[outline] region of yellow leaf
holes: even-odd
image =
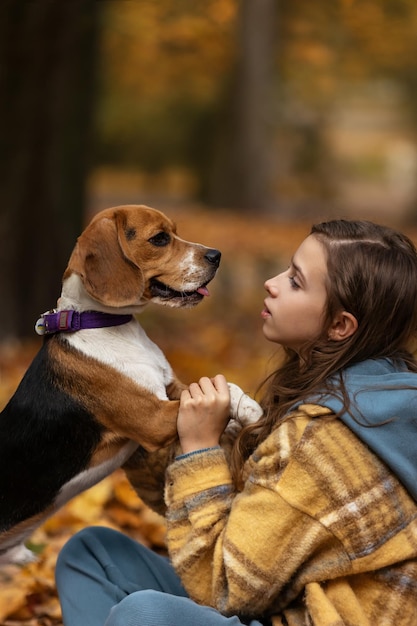
[[[130,484],[125,477],[123,479],[115,483],[114,488],[114,495],[117,500],[122,504],[128,508],[137,511],[143,508],[143,504]]]
[[[112,493],[112,485],[110,480],[106,479],[91,488],[87,491],[81,494],[68,503],[66,508],[69,513],[77,519],[88,524],[94,523],[101,518],[103,511],[103,506],[110,497]]]
[[[26,581],[17,576],[14,580],[5,585],[1,584],[0,595],[0,623],[6,618],[25,606],[27,597],[32,585],[30,581]]]

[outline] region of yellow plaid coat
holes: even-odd
[[[191,598],[202,604],[213,606],[225,614],[253,617],[274,625],[305,626],[417,626],[417,504],[388,468],[340,420],[329,417],[329,408],[308,404],[301,406],[261,444],[245,465],[245,488],[238,495],[233,488],[224,450],[217,448],[176,459],[167,469],[165,492],[167,511],[167,541],[171,560]]]

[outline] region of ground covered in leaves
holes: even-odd
[[[141,322],[150,336],[164,351],[180,378],[186,382],[196,380],[202,375],[212,375],[221,372],[254,396],[259,383],[273,367],[274,348],[262,338],[260,314],[264,296],[263,283],[265,279],[281,271],[302,239],[308,234],[309,224],[278,223],[271,220],[260,221],[253,217],[238,217],[230,212],[212,213],[196,209],[188,212],[169,212],[176,221],[181,237],[221,249],[223,256],[219,274],[210,286],[211,296],[195,309],[185,310],[160,309],[151,305],[141,317]],[[75,498],[32,535],[31,546],[39,556],[35,562],[22,568],[11,566],[0,567],[0,626],[61,626],[61,614],[54,581],[55,562],[61,546],[78,530],[89,525],[103,525],[119,529],[158,551],[164,552],[165,527],[164,520],[144,506],[130,487],[120,470],[99,484]],[[14,391],[40,344],[38,339],[27,342],[6,341],[0,348],[0,408],[4,406]],[[45,310],[55,304],[45,303]]]

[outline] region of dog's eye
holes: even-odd
[[[153,245],[161,247],[168,245],[170,241],[170,236],[167,232],[162,231],[151,237],[148,241]]]

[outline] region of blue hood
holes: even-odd
[[[364,361],[346,369],[344,373],[344,380],[351,402],[349,409],[351,416],[345,412],[340,415],[340,419],[389,467],[417,502],[417,373],[399,369],[388,359]],[[307,400],[329,408],[337,414],[343,409],[343,399],[329,395],[319,394]],[[412,389],[399,389],[399,387],[415,387]]]

